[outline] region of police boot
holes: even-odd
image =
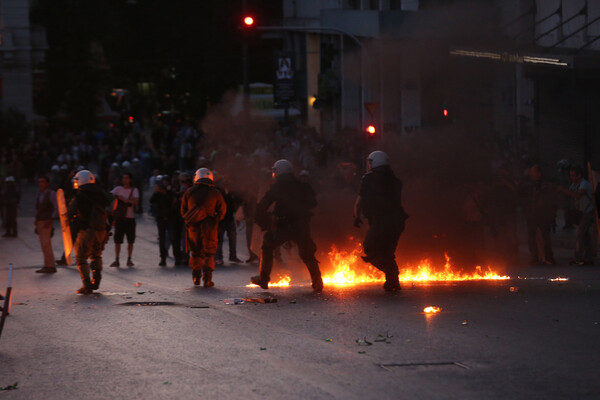
[[[204,287],[212,287],[215,285],[213,281],[212,280],[212,271],[208,269],[206,269],[202,272],[204,272]]]
[[[91,287],[93,290],[97,290],[99,287],[102,276],[101,271],[99,270],[94,270],[93,273],[91,283]]]
[[[77,290],[76,293],[81,294],[92,294],[93,292],[93,288],[91,282],[89,278],[86,278],[82,279],[83,283],[82,287]]]
[[[263,289],[267,290],[268,288],[268,282],[270,281],[262,279],[260,276],[254,276],[250,278],[251,282],[251,283],[259,286]]]
[[[386,273],[386,280],[383,286],[384,290],[390,292],[396,292],[401,290],[401,288],[399,282],[398,275],[396,274],[390,274]]]
[[[202,275],[202,271],[198,269],[194,269],[196,270],[192,270],[193,281],[195,286],[199,286],[201,282]]]
[[[323,282],[321,277],[320,276],[317,278],[313,278],[312,281],[312,285],[313,291],[318,293],[323,291]]]

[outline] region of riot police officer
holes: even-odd
[[[181,214],[185,222],[187,231],[186,240],[186,251],[191,252],[189,264],[192,270],[194,285],[199,285],[203,274],[204,287],[213,287],[212,274],[215,267],[214,256],[217,250],[218,238],[218,224],[224,218],[226,211],[226,205],[221,193],[214,185],[213,172],[206,168],[201,168],[196,171],[194,179],[194,185],[184,192],[181,204]]]
[[[259,275],[251,278],[252,283],[258,285],[267,290],[273,263],[273,255],[276,248],[289,241],[294,241],[298,245],[299,254],[309,271],[314,291],[319,292],[324,288],[318,261],[315,257],[316,246],[310,235],[310,223],[311,211],[317,204],[314,191],[310,185],[297,179],[293,173],[291,163],[287,160],[283,159],[276,162],[272,168],[273,183],[258,204],[256,211],[256,223],[266,232],[263,237],[262,252],[259,270]],[[268,210],[274,203],[274,209],[272,215]]]
[[[112,203],[112,197],[101,190],[95,182],[95,176],[88,170],[81,170],[73,177],[73,187],[76,191],[68,207],[68,214],[73,224],[77,226],[78,232],[74,246],[76,261],[83,285],[77,292],[81,294],[90,294],[99,287],[102,268],[102,253],[108,238],[108,229],[106,207]],[[92,272],[92,276],[90,280],[90,267]],[[91,262],[88,264],[88,257]]]
[[[367,158],[367,173],[362,177],[358,196],[355,203],[354,218],[354,226],[360,227],[363,216],[367,218],[369,226],[363,245],[366,256],[362,258],[385,273],[386,281],[383,288],[387,291],[399,291],[400,287],[398,278],[399,272],[395,257],[395,251],[399,238],[405,227],[405,222],[408,217],[402,206],[402,183],[395,175],[389,165],[389,159],[387,154],[381,151],[374,151]]]

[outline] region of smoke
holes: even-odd
[[[292,160],[298,170],[308,169],[319,202],[312,219],[313,237],[318,246],[317,257],[325,264],[332,245],[346,250],[365,237],[366,225],[359,229],[353,227],[353,206],[364,169],[364,158],[372,150],[383,150],[390,156],[392,169],[403,182],[403,203],[409,217],[397,251],[398,265],[415,264],[426,258],[441,267],[446,252],[460,267],[471,268],[477,264],[499,267],[505,261],[495,246],[490,226],[484,224],[485,215],[473,216],[473,209],[482,208],[476,201],[493,182],[495,169],[504,161],[507,148],[504,134],[493,130],[493,103],[497,94],[490,77],[498,67],[478,61],[449,59],[448,51],[451,45],[476,45],[494,35],[490,26],[497,25],[495,9],[488,4],[471,1],[437,9],[418,11],[400,27],[404,33],[401,39],[384,38],[364,42],[362,50],[365,64],[357,63],[358,53],[346,54],[344,79],[365,86],[365,101],[381,98],[385,99],[376,116],[385,130],[384,137],[368,142],[358,127],[335,134],[331,141],[326,164],[318,165],[313,149],[307,165],[301,165],[305,158]],[[224,96],[222,103],[211,108],[202,125],[207,137],[203,153],[218,152],[211,165],[217,172],[217,177],[243,196],[255,195],[259,200],[270,184],[270,167],[278,158],[290,158],[299,142],[301,148],[313,133],[301,129],[295,138],[277,135],[278,123],[271,118],[257,118],[255,113],[232,113],[240,99],[234,92]],[[408,131],[403,124],[401,91],[414,87],[420,93],[419,124]],[[289,255],[285,249],[286,267],[301,275],[306,275],[295,250]],[[254,251],[260,247],[261,237],[255,232]],[[445,120],[441,113],[444,106],[450,109],[450,117]],[[470,229],[475,225],[481,230],[478,239]],[[404,70],[402,66],[410,66],[413,70]],[[502,45],[497,39],[493,45]]]

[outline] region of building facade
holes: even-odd
[[[285,46],[296,53],[297,68],[302,78],[298,83],[299,100],[303,104],[306,121],[328,138],[345,129],[361,130],[371,123],[377,126],[380,137],[418,132],[446,124],[461,124],[469,127],[475,135],[485,135],[500,142],[516,155],[526,155],[546,168],[554,170],[558,160],[566,158],[574,164],[590,162],[599,170],[600,139],[598,133],[600,126],[595,110],[600,104],[599,56],[600,46],[600,0],[492,0],[488,1],[390,0],[310,0],[298,1],[284,0],[284,26],[288,27]],[[318,110],[311,106],[315,100]]]
[[[33,81],[34,67],[43,61],[45,49],[47,48],[45,33],[43,29],[31,26],[29,16],[30,0],[0,0],[0,105],[4,108],[13,107],[20,111],[31,121],[34,115],[33,106]]]

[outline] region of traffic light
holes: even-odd
[[[249,28],[253,27],[255,22],[254,18],[250,15],[245,15],[243,18],[243,25],[245,28]]]
[[[447,108],[444,108],[443,111],[443,115],[446,119],[449,115],[449,112]]]
[[[375,125],[371,124],[367,126],[365,130],[366,130],[367,133],[369,138],[371,138],[375,137],[376,133],[377,133],[377,129],[376,129]]]

